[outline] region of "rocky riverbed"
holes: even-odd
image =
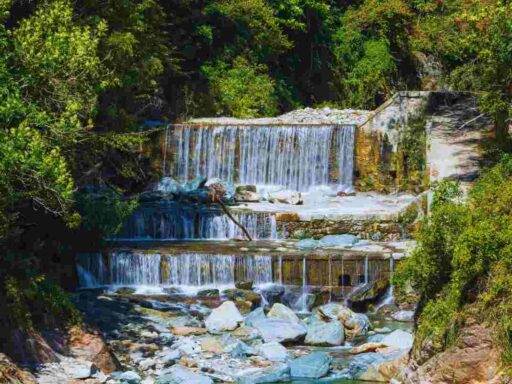
[[[271,306],[262,306],[262,297],[255,292],[243,289],[220,292],[214,289],[206,290],[193,297],[183,295],[173,289],[166,294],[154,296],[135,294],[132,288],[122,288],[115,291],[85,290],[75,294],[75,301],[84,314],[86,322],[98,328],[119,363],[115,370],[109,369],[105,372],[95,363],[78,358],[62,357],[58,361],[40,366],[36,375],[37,382],[42,384],[59,382],[68,383],[150,384],[231,382],[248,384],[253,383],[301,381],[306,382],[357,380],[388,382],[402,371],[412,344],[411,325],[405,315],[398,316],[402,322],[394,321],[391,316],[397,307],[385,308],[389,315],[356,313],[340,303],[329,303],[315,308],[309,313],[297,313],[277,301]]]

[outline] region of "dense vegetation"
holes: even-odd
[[[437,187],[431,207],[431,216],[424,219],[417,233],[418,245],[411,257],[402,263],[396,277],[402,292],[406,292],[408,283],[420,294],[420,308],[415,353],[418,360],[443,350],[456,340],[459,331],[467,318],[472,318],[492,328],[496,338],[496,343],[502,347],[502,358],[507,367],[512,363],[512,305],[512,280],[510,274],[512,263],[511,253],[512,241],[512,158],[508,154],[495,166],[484,173],[471,191],[465,204],[461,200],[461,190],[456,182],[444,182]]]
[[[504,126],[510,113],[512,69],[512,5],[503,0],[476,1],[458,0],[132,0],[40,0],[28,1],[0,0],[0,287],[0,307],[10,309],[11,319],[0,314],[0,325],[22,324],[29,329],[36,313],[51,312],[60,316],[63,309],[70,309],[65,296],[47,277],[72,254],[77,242],[87,243],[101,235],[118,230],[120,221],[136,204],[117,197],[124,191],[137,192],[152,177],[145,156],[135,155],[145,140],[144,127],[160,124],[154,120],[166,121],[194,116],[223,114],[244,117],[274,114],[300,106],[334,105],[338,107],[373,108],[397,90],[446,87],[478,93],[483,111],[493,115],[498,126]],[[433,269],[423,272],[425,316],[436,311],[448,316],[456,312],[471,280],[488,270],[498,275],[505,264],[473,263],[453,287],[463,296],[449,296],[443,308],[428,304],[441,287],[452,287],[452,269],[443,268],[449,262],[472,256],[470,249],[460,250],[457,242],[467,231],[469,221],[499,208],[492,220],[496,220],[508,210],[506,202],[486,190],[484,180],[472,195],[490,202],[473,212],[450,200],[438,202],[432,217],[432,240],[427,229],[422,235],[425,240],[417,255],[430,248],[426,241],[432,241]],[[485,231],[474,228],[478,241],[501,233]],[[495,257],[503,250],[497,246],[479,250]],[[502,204],[491,208],[491,198]],[[444,215],[455,224],[447,227]],[[482,302],[492,303],[494,298],[490,296]],[[91,195],[81,194],[86,186]],[[36,298],[43,305],[31,305]]]

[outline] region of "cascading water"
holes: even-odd
[[[91,288],[104,285],[151,286],[172,286],[195,287],[209,286],[216,287],[233,285],[237,281],[253,281],[256,285],[272,283],[272,262],[270,256],[245,256],[206,254],[187,254],[175,255],[151,253],[121,252],[113,252],[108,255],[108,269],[105,264],[103,255],[99,253],[89,254],[78,254],[77,259],[77,266],[81,286]]]
[[[352,186],[354,138],[355,127],[350,125],[303,126],[299,125],[283,126],[214,126],[200,127],[180,125],[170,127],[168,134],[169,153],[174,155],[171,167],[164,166],[170,176],[183,180],[188,180],[198,176],[217,178],[232,183],[262,185],[279,185],[292,190],[306,191],[313,186],[335,184],[345,186]],[[172,157],[165,155],[166,160]]]
[[[245,239],[244,233],[238,226],[218,209],[184,206],[174,202],[164,202],[153,204],[145,204],[127,219],[120,234],[113,240],[177,240],[208,239],[212,240]],[[253,239],[278,239],[277,226],[275,216],[268,213],[233,213],[236,219],[246,228]]]

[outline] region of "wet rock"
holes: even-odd
[[[183,189],[180,183],[174,179],[170,177],[163,177],[157,185],[156,187],[157,191],[158,191],[166,193],[176,193],[178,194],[183,192]]]
[[[235,300],[239,300],[251,302],[254,308],[261,304],[261,296],[257,293],[250,290],[238,289],[229,289],[222,292],[222,293],[227,299],[235,301]]]
[[[388,334],[392,332],[393,331],[389,328],[387,327],[384,327],[380,328],[374,328],[374,332],[378,333],[379,334]]]
[[[343,344],[344,340],[344,326],[337,320],[324,321],[313,315],[310,319],[308,324],[306,337],[304,342],[309,345],[326,346],[337,346]]]
[[[300,217],[298,213],[294,212],[279,212],[277,213],[276,214],[276,221],[281,222],[296,222],[300,221]]]
[[[377,313],[381,315],[388,316],[398,311],[400,309],[394,304],[384,304],[377,309]]]
[[[180,336],[185,336],[202,335],[208,332],[206,328],[192,327],[173,327],[171,332],[175,335]]]
[[[273,305],[271,309],[267,315],[267,317],[271,319],[275,319],[284,320],[296,323],[300,323],[300,320],[296,314],[289,308],[282,304],[278,303],[277,303]]]
[[[298,205],[302,205],[304,201],[300,192],[288,191],[280,191],[276,192],[270,193],[267,196],[267,200],[270,202],[277,202],[283,204]]]
[[[302,249],[315,249],[319,247],[320,245],[318,241],[313,239],[302,239],[296,243],[296,247]]]
[[[269,343],[265,343],[260,345],[256,347],[258,354],[270,361],[277,361],[284,362],[289,359],[289,355],[285,347],[279,343],[275,342],[271,342]]]
[[[270,366],[261,368],[259,367],[254,367],[238,371],[234,376],[236,384],[251,384],[270,383],[285,382],[289,381],[290,377],[289,373],[290,371],[288,364],[276,362]]]
[[[206,290],[202,290],[198,291],[197,296],[200,297],[213,297],[218,298],[220,295],[220,293],[218,289],[204,289]]]
[[[383,338],[381,342],[389,347],[393,347],[399,349],[404,349],[408,351],[412,348],[413,342],[413,334],[400,330],[396,330],[391,333],[387,335]]]
[[[235,287],[238,289],[245,290],[252,290],[253,288],[253,281],[239,281],[235,283]]]
[[[139,201],[142,202],[153,202],[163,200],[166,195],[164,192],[160,191],[143,191],[139,196]]]
[[[205,325],[209,332],[214,333],[222,332],[227,331],[231,331],[237,328],[244,319],[232,301],[227,301],[217,308],[215,308],[205,321]]]
[[[207,178],[199,176],[194,179],[185,183],[183,187],[184,192],[190,192],[198,190],[199,188],[203,188],[206,184],[207,182]]]
[[[151,299],[147,299],[140,302],[139,305],[144,308],[154,309],[160,311],[164,312],[171,311],[181,311],[185,309],[187,307],[180,303],[169,303],[158,300]]]
[[[319,241],[319,245],[322,247],[341,247],[352,246],[356,244],[358,240],[358,237],[348,234],[341,235],[329,235],[322,237]]]
[[[402,310],[403,311],[398,311],[392,314],[391,316],[394,320],[402,322],[413,322],[414,320],[414,311],[410,311]]]
[[[331,359],[326,353],[318,352],[314,352],[310,354],[290,361],[290,371],[291,377],[298,378],[311,378],[316,379],[320,378],[324,376],[328,373],[330,367]]]
[[[301,324],[294,322],[284,320],[272,319],[266,319],[261,321],[256,321],[253,325],[260,333],[265,342],[274,342],[285,343],[296,342],[303,339],[307,332],[306,328]]]
[[[350,302],[359,308],[363,308],[364,304],[377,301],[381,297],[385,294],[389,286],[389,279],[380,279],[364,285],[357,288],[350,296]]]
[[[262,290],[261,293],[270,306],[274,305],[276,303],[280,303],[283,296],[285,292],[285,288],[283,286],[279,285],[271,285]]]
[[[137,291],[133,288],[129,287],[122,287],[115,290],[115,294],[125,296],[134,294]]]
[[[256,185],[240,185],[236,188],[236,192],[239,193],[247,191],[256,193],[257,192],[257,188]]]
[[[166,374],[162,376],[157,379],[155,384],[213,384],[212,379],[204,375],[196,373],[188,369],[184,368],[180,366],[173,366]]]

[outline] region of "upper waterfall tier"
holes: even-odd
[[[352,186],[355,129],[354,125],[295,125],[281,126],[235,125],[213,126],[175,125],[169,127],[166,136],[166,151],[163,168],[165,174],[183,180],[189,180],[198,176],[216,178],[237,184],[276,185],[299,191],[307,191],[311,186],[326,185]]]

